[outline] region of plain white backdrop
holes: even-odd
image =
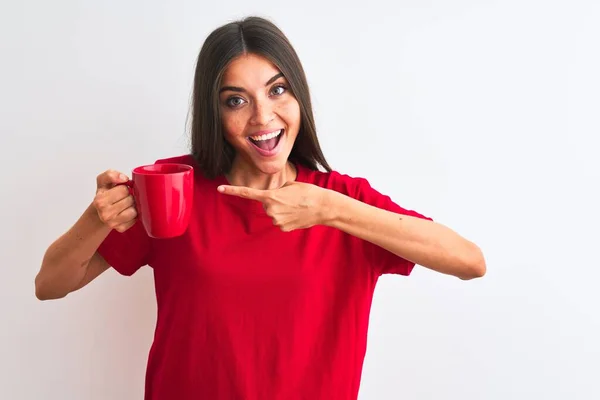
[[[187,152],[187,118],[195,59],[206,34],[221,24],[253,13],[272,19],[288,35],[303,61],[312,91],[317,124],[325,154],[337,171],[363,177],[403,206],[431,216],[477,242],[485,252],[489,272],[483,279],[465,282],[417,267],[410,278],[387,276],[380,281],[374,301],[360,400],[412,399],[600,399],[600,375],[599,214],[600,5],[593,1],[490,0],[374,1],[355,3],[248,1],[207,2],[175,0],[164,1],[24,0],[2,2],[0,9],[0,224],[0,399],[113,400],[141,399],[147,354],[152,339],[156,311],[151,270],[146,267],[129,279],[109,270],[85,289],[58,301],[39,302],[34,296],[34,279],[47,246],[70,226],[93,199],[96,175],[110,167],[129,173],[134,166]]]

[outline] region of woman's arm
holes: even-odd
[[[123,232],[132,226],[137,216],[133,200],[127,187],[118,184],[126,181],[127,177],[115,171],[107,171],[97,177],[97,192],[93,202],[70,229],[49,246],[44,255],[41,267],[35,279],[35,294],[38,299],[45,300],[62,298],[70,293],[83,287],[109,268],[108,264],[97,251],[99,247],[113,229]]]
[[[349,234],[370,242],[410,261],[441,273],[452,275],[464,280],[482,277],[486,271],[486,265],[484,257],[478,246],[462,237],[447,227],[438,223],[416,217],[398,214],[372,206],[334,191],[327,191],[326,198],[324,202],[323,224],[332,227],[339,229]]]
[[[289,182],[279,189],[263,190],[227,185],[222,185],[218,189],[221,193],[237,196],[262,202],[266,213],[272,218],[275,225],[286,232],[318,225],[324,225],[336,228],[381,247],[407,260],[442,273],[455,276],[465,280],[483,276],[486,271],[485,259],[477,246],[441,224],[414,217],[398,214],[372,206],[336,191],[305,183]]]
[[[95,207],[91,205],[88,208],[73,226],[50,246],[45,253],[40,270],[35,279],[35,291],[37,299],[44,300],[63,298],[68,294],[86,285],[106,270],[110,266],[95,252],[100,244],[108,234],[110,230],[98,217]]]

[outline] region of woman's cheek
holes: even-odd
[[[242,134],[243,126],[239,118],[229,115],[224,115],[223,122],[224,133],[229,137],[233,137],[238,136]]]
[[[297,119],[299,120],[300,116],[300,108],[299,103],[294,99],[296,98],[292,98],[281,105],[281,112],[285,114],[288,118]]]

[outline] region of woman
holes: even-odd
[[[209,35],[200,52],[195,73],[191,155],[156,161],[185,163],[195,167],[195,204],[191,222],[184,236],[165,240],[150,239],[137,221],[134,202],[123,183],[129,178],[113,170],[97,176],[98,191],[93,202],[72,228],[48,248],[36,281],[36,296],[41,299],[58,299],[86,285],[110,267],[127,276],[146,265],[153,267],[158,307],[157,327],[148,362],[145,399],[356,399],[366,347],[370,303],[378,277],[387,273],[410,275],[415,263],[465,280],[485,275],[485,261],[478,247],[447,228],[415,212],[404,209],[372,188],[366,179],[353,178],[331,170],[318,144],[308,87],[300,61],[284,34],[269,21],[255,17],[224,25]]]

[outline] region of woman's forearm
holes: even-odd
[[[326,201],[327,209],[324,224],[338,229],[379,246],[401,257],[438,272],[458,277],[462,279],[470,279],[483,276],[486,271],[486,264],[482,253],[478,246],[462,237],[447,227],[438,223],[415,217],[398,214],[372,206],[336,192],[330,192]]]
[[[90,205],[73,226],[53,243],[49,247],[44,255],[40,270],[35,279],[36,296],[41,300],[61,298],[78,288],[86,275],[88,265],[99,246],[111,230],[100,220],[93,205]]]

